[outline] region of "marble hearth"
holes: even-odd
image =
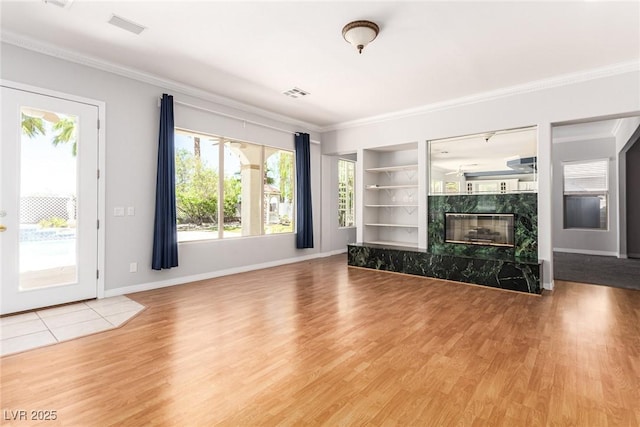
[[[423,249],[404,247],[389,247],[371,244],[356,243],[348,245],[348,265],[353,266],[443,279],[535,294],[540,294],[542,290],[541,280],[542,274],[542,266],[540,262],[529,259],[498,259],[476,255],[472,257],[465,256],[430,253]]]

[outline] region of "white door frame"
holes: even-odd
[[[106,223],[105,190],[106,177],[105,144],[106,140],[105,123],[105,112],[106,106],[105,102],[83,97],[25,84],[7,80],[0,79],[0,86],[34,93],[90,105],[97,107],[98,111],[99,126],[98,133],[98,167],[100,175],[98,181],[98,208],[97,212],[99,224],[97,239],[97,263],[99,274],[97,281],[97,299],[104,298],[105,294],[105,227]]]

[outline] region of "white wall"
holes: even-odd
[[[553,144],[553,198],[553,246],[555,251],[564,252],[581,253],[612,256],[617,256],[618,250],[618,181],[615,137],[557,143]],[[608,175],[609,194],[608,199],[608,230],[564,229],[563,220],[563,162],[596,160],[608,159],[609,168]]]
[[[252,237],[197,243],[179,244],[179,267],[170,270],[156,271],[150,269],[152,251],[159,116],[158,99],[163,92],[173,94],[176,101],[181,101],[293,131],[310,132],[312,140],[320,140],[320,135],[294,125],[199,99],[154,85],[3,43],[0,78],[106,102],[106,170],[102,172],[102,178],[106,180],[106,256],[105,287],[107,295],[139,290],[155,286],[181,283],[194,279],[210,277],[223,273],[248,269],[319,254],[321,238],[321,157],[319,144],[311,144],[312,195],[315,243],[315,249],[295,250],[295,234]],[[176,125],[262,144],[293,149],[293,135],[176,105]],[[135,207],[135,216],[113,217],[113,210],[115,206]],[[129,273],[129,262],[138,262],[138,273]]]
[[[489,131],[538,125],[539,207],[539,258],[544,261],[544,283],[547,288],[552,287],[552,234],[551,203],[552,199],[551,182],[551,124],[558,122],[640,112],[640,72],[633,71],[599,78],[580,79],[562,86],[549,87],[541,84],[516,94],[500,97],[488,97],[484,100],[408,114],[403,117],[391,117],[332,130],[323,134],[323,152],[348,151],[402,143],[406,141],[423,141],[485,132]]]

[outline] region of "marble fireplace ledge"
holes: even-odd
[[[402,251],[437,255],[448,256],[473,260],[502,261],[508,261],[520,264],[533,265],[537,265],[542,262],[536,258],[526,257],[520,257],[507,254],[503,256],[499,256],[495,254],[489,255],[481,254],[477,254],[473,256],[469,255],[461,255],[453,253],[448,253],[444,251],[430,251],[425,248],[420,248],[408,246],[391,246],[380,244],[358,242],[356,243],[351,243],[347,246],[364,247]]]
[[[513,255],[499,259],[494,256],[490,258],[479,254],[473,256],[442,253],[437,254],[421,248],[378,245],[363,243],[348,244],[348,265],[353,266],[415,275],[468,283],[539,295],[542,291],[541,280],[542,264],[535,260],[516,261]]]

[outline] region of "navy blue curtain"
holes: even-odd
[[[297,218],[296,226],[297,238],[297,248],[313,248],[313,229],[312,212],[311,189],[310,156],[310,142],[309,135],[305,133],[295,133],[296,183],[296,196]]]
[[[175,195],[175,171],[174,148],[174,128],[173,97],[163,93],[161,104],[157,172],[153,251],[152,266],[154,270],[167,269],[178,266],[178,254]]]

